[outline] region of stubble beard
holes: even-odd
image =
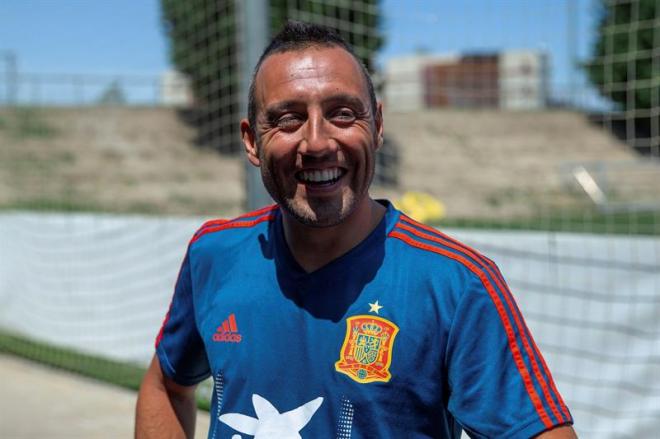
[[[261,166],[263,184],[275,202],[279,204],[293,219],[304,225],[312,227],[331,227],[339,224],[345,220],[355,209],[357,197],[353,191],[345,189],[340,197],[316,199],[303,198],[297,194],[297,187],[293,187],[291,191],[287,191],[282,181],[266,166]]]
[[[302,198],[297,192],[297,183],[289,190],[269,161],[260,153],[261,171],[262,180],[266,189],[275,202],[281,206],[293,219],[306,226],[319,228],[337,226],[353,213],[360,199],[366,195],[369,186],[373,177],[373,168],[368,177],[368,181],[361,193],[356,193],[351,186],[343,188],[341,196],[332,198],[326,197],[316,199]]]

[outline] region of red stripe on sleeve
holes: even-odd
[[[538,354],[539,359],[544,372],[548,379],[549,384],[553,391],[556,398],[565,417],[562,422],[568,422],[571,418],[570,414],[555,384],[546,362],[528,328],[523,317],[522,323],[527,333],[534,349]],[[504,286],[509,293],[509,295],[515,303],[515,300],[504,280],[502,275],[498,268],[491,262],[490,264],[497,275],[496,282],[500,282],[504,283]]]
[[[521,336],[522,343],[530,360],[534,374],[542,390],[543,394],[555,417],[561,424],[571,419],[567,409],[557,389],[548,367],[533,338],[524,320],[520,317],[520,313],[515,300],[501,274],[494,263],[472,249],[437,230],[415,222],[407,217],[401,216],[406,222],[418,226],[439,236],[428,235],[418,230],[400,223],[399,227],[425,239],[445,245],[453,249],[465,253],[472,258],[480,261],[484,264],[484,268],[495,281],[497,287],[501,290]],[[548,382],[560,406],[561,410],[566,417],[565,419],[559,411],[548,387]],[[542,374],[536,361],[535,356],[539,357],[543,370]],[[527,338],[531,339],[532,346],[528,343]]]
[[[251,227],[262,222],[271,220],[275,218],[275,215],[269,214],[250,221],[236,221],[223,223],[216,226],[212,226],[204,229],[198,234],[193,237],[190,243],[192,244],[204,235],[208,233],[218,232],[217,231],[235,228],[242,228]]]
[[[440,254],[461,263],[477,276],[482,282],[493,302],[504,327],[508,342],[514,361],[523,381],[526,390],[545,427],[550,429],[554,424],[550,419],[534,387],[529,371],[528,371],[517,343],[516,337],[504,307],[498,295],[484,272],[467,259],[461,256],[444,249],[420,242],[401,232],[394,230],[388,236],[399,239],[414,247]]]
[[[162,323],[159,331],[155,341],[155,348],[157,349],[162,339],[164,332],[165,327],[169,320],[172,306],[176,292],[177,285],[182,272],[186,257],[185,257],[181,264],[179,269],[175,283],[174,290],[168,309],[168,310]]]
[[[204,223],[195,233],[195,235],[199,234],[200,233],[205,229],[209,227],[223,224],[228,222],[231,220],[225,219],[216,219],[214,220],[210,220]]]
[[[196,231],[195,235],[200,234],[204,230],[209,227],[220,225],[230,222],[246,218],[258,216],[263,214],[267,212],[270,212],[278,208],[278,204],[274,204],[259,209],[251,212],[246,213],[237,217],[233,219],[221,219],[211,220],[206,222]]]
[[[262,222],[265,221],[274,219],[274,215],[268,215],[251,221],[240,221],[230,222],[230,220],[214,220],[206,222],[202,226],[193,236],[189,243],[189,245],[196,241],[205,234],[230,228],[243,227],[250,227]],[[155,341],[155,347],[158,348],[163,336],[165,327],[169,320],[174,295],[173,295],[167,312]],[[274,204],[243,215],[237,218],[251,217],[250,216],[260,215],[266,212],[271,212],[277,209],[278,205]],[[177,282],[183,267],[183,263],[182,261],[177,278]],[[175,293],[176,291],[176,284],[175,286]]]

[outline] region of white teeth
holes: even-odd
[[[300,177],[303,181],[319,183],[320,182],[328,182],[337,178],[340,176],[340,168],[330,168],[332,169],[316,170],[305,170],[300,173]]]

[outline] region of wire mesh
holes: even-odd
[[[273,0],[265,3],[270,36],[289,18],[332,26],[351,42],[372,74],[385,109],[385,146],[377,159],[374,195],[395,200],[412,215],[440,227],[484,252],[500,265],[573,414],[580,437],[653,437],[659,426],[660,296],[660,0],[467,2],[458,7],[449,2],[419,2],[409,8],[395,2],[357,1]],[[185,242],[205,216],[237,216],[246,199],[238,122],[242,116],[242,83],[251,73],[243,63],[245,36],[235,0],[162,0],[163,30],[169,41],[174,72],[159,76],[23,73],[13,51],[0,52],[0,324],[0,350],[18,353],[135,387],[140,374],[116,364],[145,366],[153,351],[153,339],[167,307]],[[205,386],[202,397],[208,405],[211,388]]]

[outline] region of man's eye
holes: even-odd
[[[295,115],[286,115],[278,119],[276,123],[278,127],[282,129],[287,130],[295,129],[300,126],[302,122],[301,118]]]
[[[356,118],[355,114],[352,110],[348,109],[339,109],[334,112],[332,116],[332,119],[338,122],[345,123],[353,122]]]

